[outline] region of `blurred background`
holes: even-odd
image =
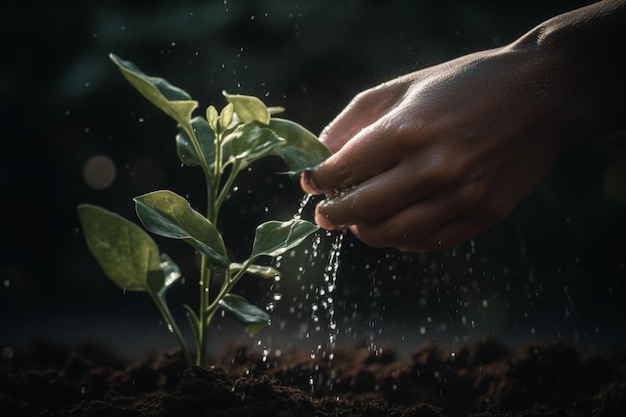
[[[475,51],[505,45],[545,19],[591,2],[570,0],[540,1],[377,1],[217,0],[70,2],[20,2],[8,0],[0,5],[3,57],[0,73],[2,148],[0,155],[1,214],[0,219],[0,349],[17,349],[38,338],[71,345],[88,341],[101,342],[128,356],[177,346],[147,295],[123,292],[106,278],[87,249],[75,210],[78,203],[95,203],[137,222],[132,197],[158,189],[170,189],[188,198],[193,206],[204,211],[205,192],[201,172],[180,166],[175,150],[176,125],[136,92],[108,59],[110,51],[138,65],[146,74],[164,77],[200,101],[200,115],[209,104],[223,107],[222,91],[260,96],[267,104],[286,107],[286,117],[317,133],[359,92],[394,77]],[[274,350],[301,344],[315,352],[331,343],[366,342],[374,347],[389,343],[408,350],[430,339],[453,345],[490,336],[512,345],[535,340],[562,340],[593,348],[625,340],[626,152],[603,145],[583,145],[560,157],[543,185],[505,221],[458,248],[439,254],[419,255],[367,248],[348,234],[343,240],[334,290],[329,288],[324,276],[335,235],[319,234],[319,247],[308,242],[281,260],[282,278],[278,283],[246,278],[238,291],[273,314],[272,325],[251,339],[231,317],[218,318],[213,331],[218,344],[239,339]],[[251,248],[254,227],[264,220],[291,218],[303,196],[296,180],[276,173],[286,169],[278,159],[259,162],[241,176],[225,208],[221,228],[233,258],[243,260]],[[160,247],[182,267],[184,279],[169,295],[171,309],[188,335],[182,302],[197,306],[197,259],[188,245],[155,237]],[[309,203],[303,214],[310,219],[313,205]]]

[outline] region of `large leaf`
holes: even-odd
[[[297,219],[293,219],[285,222],[275,221],[271,221],[264,223],[257,227],[251,256],[250,258],[254,259],[262,255],[275,257],[298,245],[311,234],[318,230],[318,226],[305,220]]]
[[[256,123],[248,123],[239,127],[225,138],[225,142],[227,141],[230,152],[231,158],[240,160],[244,160],[249,163],[257,159],[270,152],[274,148],[286,142],[269,129],[261,127]]]
[[[85,204],[78,206],[78,212],[88,247],[107,276],[120,287],[129,291],[145,291],[154,290],[158,281],[163,285],[164,277],[160,267],[159,254],[156,244],[148,234],[137,225],[116,214],[94,205]]]
[[[182,125],[188,125],[192,113],[198,105],[198,102],[192,99],[190,95],[183,90],[172,85],[163,78],[145,75],[133,62],[123,60],[116,55],[111,53],[109,57],[118,67],[126,79],[145,97],[153,104]]]
[[[129,291],[144,291],[149,293],[159,309],[165,320],[184,344],[166,302],[165,295],[167,291],[181,276],[179,267],[164,253],[160,258],[156,244],[147,233],[135,224],[116,214],[94,205],[84,204],[78,207],[79,216],[83,227],[88,246],[107,276],[120,287]]]
[[[149,193],[135,198],[137,214],[146,228],[156,234],[166,237],[184,240],[206,257],[209,268],[219,272],[224,271],[229,264],[223,239],[215,226],[206,218],[192,208],[186,199],[168,190],[162,190]]]
[[[331,154],[324,144],[312,133],[297,123],[288,120],[277,118],[272,118],[269,124],[269,128],[286,141],[283,146],[273,148],[272,153],[277,155],[284,159],[288,165],[291,173],[299,173],[305,171],[312,170],[325,161]]]
[[[267,125],[270,121],[270,112],[263,102],[258,98],[253,96],[239,95],[233,95],[223,92],[226,100],[234,106],[234,112],[238,115],[240,122],[244,123],[257,122]]]
[[[255,334],[269,323],[270,317],[266,312],[251,304],[244,298],[238,295],[232,294],[227,294],[219,302],[220,306],[231,313],[241,323],[248,327],[249,331],[253,336]]]
[[[191,125],[197,138],[205,159],[209,166],[214,166],[215,160],[215,135],[206,119],[197,115],[191,121]],[[185,166],[201,166],[200,159],[192,143],[191,139],[185,130],[181,128],[176,136],[177,150],[178,157]]]

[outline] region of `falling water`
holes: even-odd
[[[334,293],[337,286],[337,278],[340,261],[340,255],[345,231],[337,232],[326,231],[322,233],[316,233],[313,237],[310,255],[312,266],[317,258],[323,259],[324,255],[320,253],[320,248],[323,233],[328,239],[334,237],[328,255],[328,260],[323,272],[323,284],[316,290],[318,298],[311,305],[311,318],[313,321],[315,331],[319,331],[323,328],[319,325],[320,312],[325,311],[328,321],[328,337],[325,349],[320,343],[310,352],[311,359],[315,359],[318,354],[328,360],[328,366],[332,367],[332,362],[334,358],[334,350],[339,332],[335,315]],[[297,219],[301,218],[304,209],[310,200],[312,196],[307,194],[301,199],[299,208],[294,217]],[[315,383],[322,383],[316,375],[309,375],[311,394],[315,389]],[[332,389],[333,381],[333,374],[332,371],[330,381],[326,381],[328,388]]]
[[[302,215],[302,213],[304,209],[310,200],[312,196],[312,194],[305,194],[300,201],[299,207],[296,213],[293,217],[296,221],[297,220],[301,219]]]
[[[322,282],[317,288],[312,284],[307,288],[303,285],[302,290],[307,291],[305,299],[310,301],[310,314],[309,318],[313,323],[313,332],[322,332],[324,328],[320,319],[323,314],[328,321],[328,334],[326,343],[318,342],[310,353],[311,359],[315,359],[319,355],[328,360],[328,364],[332,367],[333,353],[339,333],[335,313],[335,302],[333,296],[337,286],[337,277],[339,268],[341,248],[345,232],[324,231],[313,234],[310,249],[304,249],[304,253],[309,257],[309,266],[315,266],[317,260],[324,260],[327,256],[322,251],[322,237],[333,238],[328,254],[327,262],[322,274]],[[304,211],[313,196],[306,193],[301,199],[297,210],[292,219],[301,219]],[[316,385],[322,383],[317,375],[310,375],[310,389],[313,394]],[[278,257],[274,260],[274,266],[278,268],[285,259]],[[270,307],[265,309],[273,310],[277,299],[273,297]],[[304,274],[306,268],[302,265],[298,267],[299,274]],[[326,381],[327,385],[332,388],[332,377],[330,381]],[[307,329],[304,337],[309,338],[310,334]]]
[[[336,323],[334,306],[333,293],[336,287],[337,278],[337,274],[339,266],[339,260],[343,239],[345,232],[335,233],[335,239],[331,246],[328,263],[323,276],[326,286],[325,290],[320,290],[320,296],[324,297],[322,303],[328,313],[329,321],[329,327],[330,331],[328,345],[331,351],[334,349],[339,330]],[[331,236],[331,232],[326,232],[327,236]]]

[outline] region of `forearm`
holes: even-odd
[[[545,72],[542,81],[551,96],[551,104],[556,115],[563,118],[561,122],[569,125],[567,132],[572,143],[594,140],[601,140],[608,137],[614,139],[625,138],[626,128],[626,45],[626,0],[606,0],[555,17],[535,27],[511,46],[515,49],[530,50],[539,55]]]

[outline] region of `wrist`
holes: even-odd
[[[615,44],[626,37],[626,1],[604,1],[557,16],[537,26],[511,45],[511,49],[527,54],[536,66],[537,82],[543,86],[546,95],[544,102],[546,113],[562,126],[559,135],[569,145],[586,141],[602,140],[626,129],[626,117],[622,103],[626,93],[625,66],[626,49]]]

